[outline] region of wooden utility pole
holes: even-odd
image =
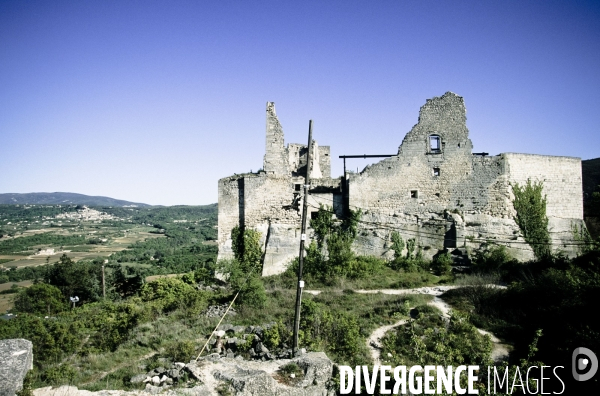
[[[304,186],[303,211],[302,216],[301,237],[299,255],[298,278],[295,313],[292,351],[294,356],[298,353],[298,338],[300,315],[301,305],[302,289],[304,286],[304,282],[302,279],[304,248],[306,237],[306,226],[308,202],[308,191],[310,183],[310,178],[312,154],[312,127],[313,121],[309,120],[308,146],[305,181]]]

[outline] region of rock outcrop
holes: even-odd
[[[104,391],[92,392],[69,386],[40,388],[33,391],[35,396],[142,396],[159,393],[168,396],[183,395],[206,396],[217,396],[223,394],[228,394],[236,396],[331,396],[335,394],[331,379],[333,367],[333,362],[322,352],[311,352],[293,359],[285,359],[265,361],[248,361],[237,358],[233,359],[213,354],[191,362],[182,367],[181,371],[186,373],[189,378],[196,381],[195,386],[189,388],[181,387],[156,386],[147,381],[144,390],[126,391]],[[297,373],[290,373],[285,368],[290,366],[297,367]]]
[[[6,339],[0,341],[0,396],[14,396],[16,392],[22,389],[23,384],[23,380],[28,371],[33,368],[33,362],[32,343],[24,339]]]

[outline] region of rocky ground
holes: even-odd
[[[267,361],[249,361],[237,358],[222,357],[215,353],[186,364],[176,362],[173,367],[163,372],[162,376],[169,378],[166,374],[173,375],[168,371],[176,371],[190,380],[189,387],[171,388],[165,379],[166,386],[157,386],[154,378],[158,376],[158,372],[147,382],[143,390],[127,391],[116,390],[92,392],[69,386],[40,388],[33,391],[34,396],[142,396],[160,393],[167,396],[183,395],[206,396],[216,396],[226,394],[240,396],[332,396],[336,393],[331,380],[333,363],[323,352],[305,353],[295,359],[278,359]],[[147,381],[141,376],[135,376],[131,381]]]

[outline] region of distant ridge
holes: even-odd
[[[147,207],[151,205],[126,201],[102,196],[90,196],[82,194],[63,192],[53,192],[49,193],[41,192],[39,193],[0,193],[0,204],[43,204],[52,205],[63,204],[67,205],[70,204],[94,206],[114,206],[119,207],[128,206]]]

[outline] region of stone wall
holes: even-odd
[[[482,242],[492,241],[504,244],[515,257],[524,260],[532,258],[532,250],[525,242],[514,220],[513,198],[510,183],[524,183],[528,178],[543,181],[548,203],[547,209],[554,248],[574,252],[567,242],[572,241],[571,224],[581,224],[583,215],[581,188],[581,161],[577,158],[558,157],[510,153],[491,157],[471,153],[472,146],[466,126],[466,112],[462,98],[451,92],[430,100],[421,108],[418,122],[405,137],[397,155],[368,167],[358,174],[348,174],[349,205],[351,209],[362,208],[364,212],[361,236],[355,243],[355,249],[362,254],[390,256],[389,245],[391,231],[398,231],[404,239],[413,238],[425,249],[424,254],[430,257],[443,248],[478,248]]]
[[[233,258],[231,231],[236,225],[257,230],[261,233],[261,241],[265,254],[262,274],[265,276],[283,272],[289,262],[299,254],[301,223],[301,211],[306,170],[308,149],[306,145],[294,144],[284,145],[284,136],[282,127],[276,115],[274,103],[267,104],[267,142],[263,170],[258,172],[232,176],[219,180],[219,206],[218,231],[219,259]],[[340,181],[330,178],[330,147],[320,146],[313,140],[313,153],[311,163],[311,185],[316,186],[310,190],[309,213],[317,210],[320,204],[332,206],[342,215]]]
[[[466,110],[463,98],[449,91],[440,97],[431,98],[421,107],[417,123],[405,136],[396,155],[369,166],[359,173],[348,173],[341,178],[330,178],[330,147],[314,144],[309,201],[309,213],[317,211],[320,205],[332,206],[338,219],[343,217],[347,209],[361,209],[363,213],[358,235],[353,247],[358,254],[392,257],[390,235],[397,230],[405,240],[415,239],[427,259],[443,249],[449,249],[457,254],[467,254],[489,241],[505,245],[513,256],[521,260],[533,259],[533,252],[523,238],[515,220],[511,183],[524,183],[529,179],[543,182],[553,249],[573,253],[571,226],[583,224],[581,160],[576,158],[507,153],[494,156],[472,153],[472,144],[466,124]],[[301,213],[307,146],[299,144],[284,145],[283,130],[276,116],[274,103],[267,103],[267,146],[263,172],[222,178],[219,182],[219,258],[231,257],[230,231],[237,224],[261,231],[266,252],[263,276],[283,272],[287,263],[298,254]],[[341,186],[344,182],[347,196],[343,199]]]

